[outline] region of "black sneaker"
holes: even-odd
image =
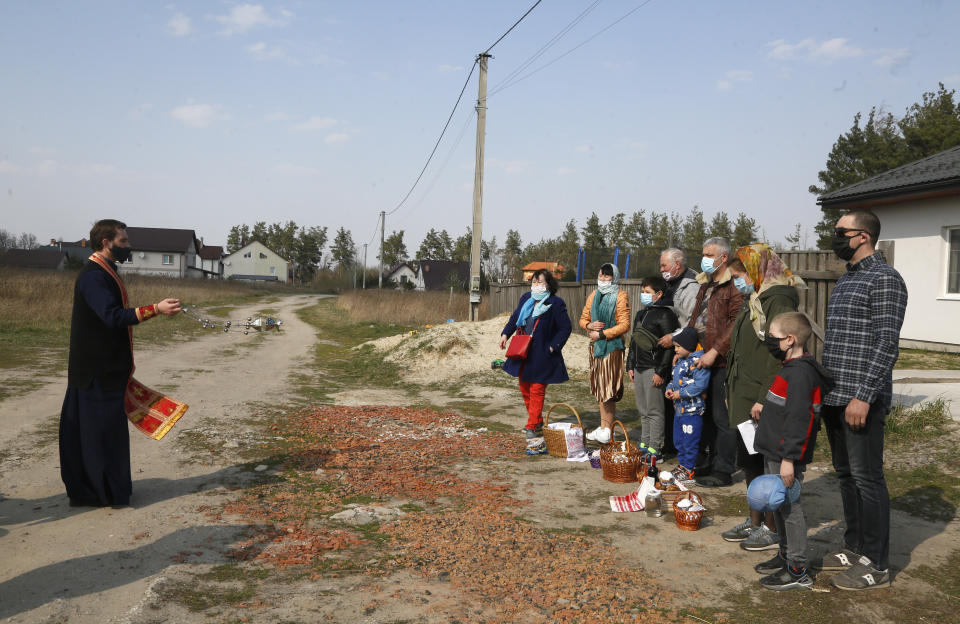
[[[800,590],[809,590],[813,585],[813,581],[807,573],[806,568],[797,569],[790,566],[786,566],[777,572],[765,577],[760,580],[760,584],[765,588],[777,591]]]
[[[732,478],[730,474],[719,473],[711,474],[701,478],[697,472],[696,485],[703,487],[709,488],[718,487],[727,487],[732,485]]]
[[[753,567],[757,573],[768,575],[776,573],[787,566],[786,560],[780,552],[778,553],[768,560],[757,564]]]
[[[831,582],[836,589],[857,591],[868,589],[885,588],[890,586],[890,577],[889,570],[877,570],[867,557],[861,557],[851,568],[832,577]]]

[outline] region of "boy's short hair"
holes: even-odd
[[[805,314],[801,312],[787,312],[774,317],[771,323],[771,327],[775,324],[785,335],[794,335],[800,345],[805,345],[812,332],[812,327],[809,320]]]
[[[654,276],[648,276],[644,278],[641,283],[641,289],[648,287],[652,288],[654,292],[659,292],[663,293],[666,292],[667,284],[665,280],[661,276],[658,275]]]
[[[746,268],[742,261],[737,257],[729,261],[728,268],[731,270],[736,271],[740,273],[746,273]]]
[[[102,240],[105,239],[112,241],[117,235],[118,230],[127,228],[126,224],[120,221],[112,219],[104,219],[96,222],[90,232],[90,243],[93,250],[98,251],[102,250]]]

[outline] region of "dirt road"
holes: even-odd
[[[282,333],[241,335],[217,332],[188,343],[136,353],[137,378],[191,404],[190,410],[169,436],[159,443],[131,429],[131,456],[134,490],[130,509],[70,509],[60,480],[56,438],[56,423],[65,390],[65,377],[50,381],[34,392],[0,403],[0,447],[7,457],[0,470],[0,622],[122,623],[138,608],[155,576],[179,559],[194,562],[223,560],[216,550],[234,538],[238,529],[227,524],[198,525],[197,506],[211,504],[226,492],[222,485],[242,481],[247,474],[241,468],[181,461],[198,446],[233,446],[256,433],[246,422],[256,403],[269,404],[286,400],[290,373],[302,366],[315,339],[314,330],[296,318],[295,309],[316,302],[317,296],[284,297],[275,307],[284,324]],[[256,313],[258,308],[237,309],[230,318],[241,318]],[[209,439],[226,431],[237,434],[231,439]]]

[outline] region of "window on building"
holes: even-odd
[[[273,275],[276,273],[275,267],[270,267],[270,274]]]
[[[259,254],[259,258],[262,259],[267,259],[267,255],[261,252]]]
[[[251,258],[252,256],[252,252],[246,252],[243,257],[246,258]]]
[[[406,275],[401,275],[400,279],[401,283],[407,283],[408,281],[408,276]]]
[[[948,253],[949,257],[947,281],[947,294],[960,294],[960,228],[954,228],[948,231]]]
[[[172,255],[170,254],[163,254],[162,257],[162,264],[167,265],[172,265],[173,263]]]

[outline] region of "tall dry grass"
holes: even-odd
[[[451,318],[461,322],[469,319],[469,294],[462,292],[454,292],[452,296],[449,292],[405,292],[393,290],[363,289],[349,291],[340,295],[337,301],[337,307],[347,311],[351,320],[363,322],[382,322],[413,326],[440,323]],[[489,318],[489,298],[484,296],[480,308],[480,319]]]
[[[76,273],[71,271],[3,270],[0,274],[0,332],[33,331],[62,333],[69,331]],[[216,280],[186,280],[141,276],[125,276],[124,280],[132,306],[147,305],[168,297],[174,297],[193,305],[223,305],[227,303],[239,303],[269,291],[263,286]]]

